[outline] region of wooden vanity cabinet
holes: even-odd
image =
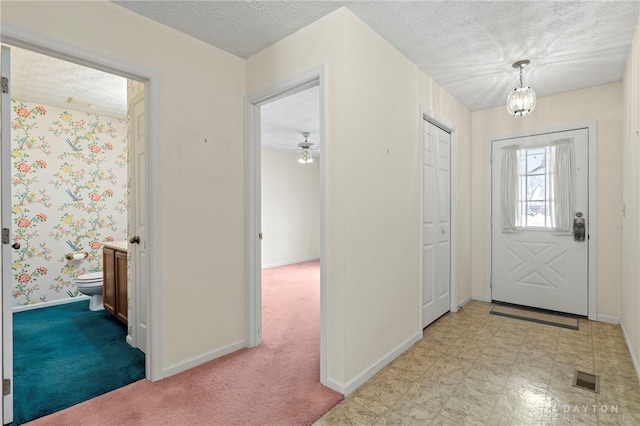
[[[116,302],[115,271],[115,250],[103,246],[103,301],[104,309],[113,315],[115,315]]]
[[[127,289],[127,252],[113,249],[108,247],[103,247],[103,302],[105,310],[113,315],[119,320],[127,325],[128,304]]]

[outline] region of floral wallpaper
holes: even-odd
[[[138,81],[129,79],[127,81],[127,93],[128,99],[132,98],[136,95],[145,91],[145,84],[146,83]],[[130,107],[130,104],[127,105]]]
[[[12,242],[20,243],[20,248],[13,251],[13,306],[20,306],[78,296],[74,282],[77,275],[102,270],[102,242],[125,239],[127,222],[127,120],[62,109],[13,99],[11,128],[12,150]],[[64,256],[71,251],[87,251],[88,259],[68,261]]]

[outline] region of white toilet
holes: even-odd
[[[76,284],[78,291],[85,295],[91,296],[89,307],[90,311],[98,311],[104,309],[103,302],[103,272],[93,272],[78,276],[76,279]]]

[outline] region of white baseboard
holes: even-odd
[[[164,372],[163,379],[185,371],[200,365],[236,351],[243,348],[247,347],[246,341],[240,341],[204,355],[194,358],[182,363],[176,364],[163,370]]]
[[[83,295],[81,296],[77,296],[70,298],[38,303],[21,306],[13,307],[12,310],[14,313],[24,311],[48,307],[70,303],[72,303],[90,299],[90,296]]]
[[[596,316],[596,320],[600,322],[608,323],[612,324],[616,324],[616,325],[621,323],[619,317],[617,317],[606,315],[599,314]]]
[[[471,299],[473,300],[485,302],[487,301],[484,295],[478,294],[472,294]]]
[[[346,396],[345,391],[345,387],[334,380],[330,378],[325,378],[327,379],[322,379],[320,380],[321,384],[329,388],[330,389],[342,394]]]
[[[468,303],[472,300],[472,296],[469,296],[467,297],[458,303],[458,307],[462,307]]]
[[[328,379],[322,384],[346,396],[354,391],[386,366],[422,338],[422,330],[401,344],[387,355],[372,365],[344,386],[330,379]]]
[[[623,332],[623,336],[624,336],[627,347],[630,353],[631,358],[638,378],[640,381],[640,360],[636,354],[635,353],[623,323],[624,322],[620,321],[620,325]]]
[[[320,258],[316,256],[316,257],[303,258],[301,259],[287,261],[274,263],[265,265],[262,266],[262,269],[265,269],[277,267],[290,265],[300,263],[306,262],[308,261],[319,260]]]

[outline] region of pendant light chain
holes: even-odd
[[[520,88],[523,88],[523,70],[524,66],[522,65],[521,64],[519,68],[520,72]]]

